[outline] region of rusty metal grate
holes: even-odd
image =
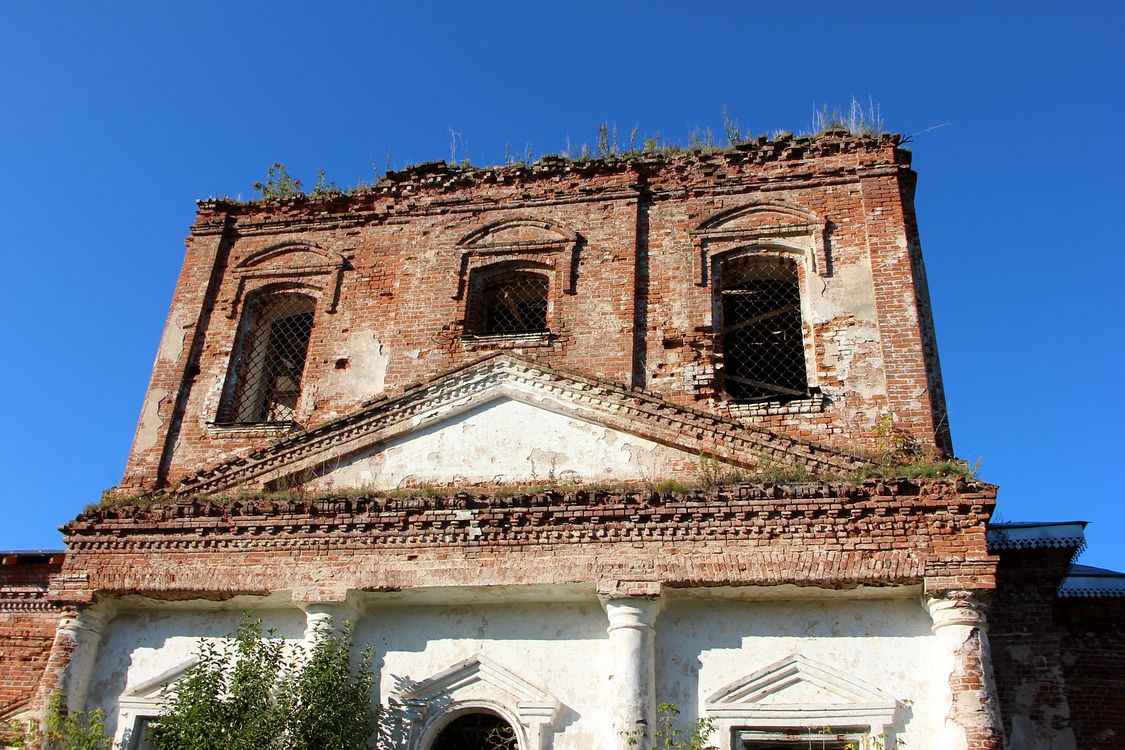
[[[516,271],[489,277],[483,280],[476,298],[475,310],[472,319],[471,332],[482,334],[511,334],[547,331],[547,308],[548,282],[545,276],[534,273]]]
[[[220,413],[220,422],[275,422],[293,420],[296,410],[313,321],[314,300],[296,293],[263,296],[249,304],[242,329],[242,337],[233,367],[234,379]]]
[[[799,283],[796,265],[783,259],[761,256],[746,256],[723,263],[720,274],[720,316],[719,343],[722,363],[720,373],[724,391],[738,401],[785,401],[808,396],[808,389],[801,319]]]
[[[513,728],[500,717],[489,713],[471,713],[455,718],[438,736],[433,743],[432,750],[517,750],[518,745]]]

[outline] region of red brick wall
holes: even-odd
[[[1071,720],[1079,748],[1106,750],[1125,746],[1125,598],[1109,599],[1061,599],[1056,606],[1056,619],[1062,632],[1061,646]]]
[[[28,556],[12,555],[5,558],[0,568],[0,721],[21,710],[32,697],[45,668],[59,619],[59,610],[47,603],[48,577],[61,569],[61,561],[47,562],[45,556]]]
[[[1003,721],[1011,742],[1028,741],[1028,730],[1045,742],[1073,732],[1079,748],[1095,750],[1119,749],[1125,742],[1125,601],[1118,599],[1068,599],[1056,594],[1075,552],[1074,548],[1058,549],[1005,550],[1000,553],[996,598],[992,608],[990,636]]]
[[[147,490],[232,454],[268,444],[277,434],[217,431],[206,424],[214,420],[236,338],[245,290],[260,282],[242,276],[239,264],[280,243],[305,242],[347,258],[335,311],[329,311],[335,292],[326,275],[312,280],[321,285],[298,419],[305,428],[350,412],[381,392],[371,370],[385,360],[381,391],[393,395],[414,382],[481,356],[488,346],[463,340],[466,298],[457,292],[466,235],[507,217],[528,217],[577,235],[577,246],[549,256],[554,266],[550,299],[553,336],[548,343],[523,346],[518,351],[567,369],[650,388],[679,403],[727,413],[707,375],[712,364],[712,289],[700,281],[700,253],[694,228],[723,210],[776,201],[809,213],[827,225],[825,278],[804,275],[805,298],[818,305],[823,285],[864,287],[873,300],[870,323],[843,308],[806,324],[807,352],[816,381],[830,396],[821,410],[740,418],[798,436],[851,448],[876,446],[873,426],[885,415],[924,445],[945,451],[950,447],[911,201],[914,174],[895,140],[831,137],[750,144],[730,153],[577,163],[548,160],[532,166],[471,170],[429,164],[390,176],[370,191],[348,197],[247,204],[217,201],[200,206],[123,488]],[[301,279],[300,255],[277,258],[272,271]],[[572,279],[565,278],[569,251],[578,256]],[[524,259],[548,257],[529,246]]]

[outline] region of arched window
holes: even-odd
[[[549,283],[547,277],[543,274],[525,270],[511,270],[497,273],[481,272],[474,275],[466,328],[468,332],[476,334],[510,334],[544,332],[548,330],[548,295]]]
[[[474,712],[459,716],[445,726],[435,739],[430,750],[519,750],[514,728],[498,715],[488,712]]]
[[[720,378],[724,392],[737,401],[787,401],[808,396],[808,388],[802,327],[800,289],[797,265],[783,258],[763,255],[741,255],[721,263],[718,281],[719,301],[718,307],[717,346],[721,356]]]
[[[282,422],[292,420],[296,412],[313,321],[314,299],[297,293],[268,293],[251,297],[247,302],[218,420],[227,423],[262,422]]]

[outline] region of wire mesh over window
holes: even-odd
[[[470,332],[482,334],[511,334],[548,331],[547,314],[548,280],[544,275],[529,272],[517,271],[488,277],[482,280],[475,297],[471,319]]]
[[[470,713],[457,718],[442,730],[433,743],[432,750],[517,750],[518,745],[513,728],[500,717],[490,713]]]
[[[248,304],[233,368],[233,382],[227,390],[227,396],[220,412],[220,422],[275,422],[293,420],[296,411],[312,326],[314,303],[310,298],[294,293],[262,296]]]
[[[738,401],[785,401],[807,396],[808,392],[801,318],[799,282],[796,265],[783,259],[762,256],[743,256],[723,263],[720,272],[720,317],[719,344],[722,355],[721,378],[725,392]]]

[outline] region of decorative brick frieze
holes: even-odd
[[[67,526],[67,572],[89,575],[84,585],[55,590],[58,599],[84,600],[95,592],[215,597],[301,588],[327,575],[342,588],[381,590],[431,586],[551,584],[612,580],[661,582],[669,586],[759,585],[797,584],[830,588],[918,584],[933,576],[940,582],[978,589],[992,588],[994,559],[985,550],[985,524],[994,500],[994,488],[950,480],[925,482],[812,483],[788,485],[747,485],[714,492],[539,493],[498,498],[460,493],[447,497],[355,498],[297,501],[244,500],[226,503],[203,499],[171,505],[104,508],[82,515]]]

